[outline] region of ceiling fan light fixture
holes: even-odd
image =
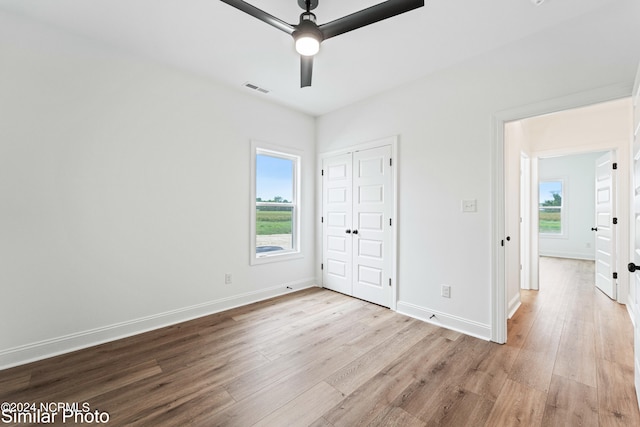
[[[312,56],[318,53],[323,37],[322,33],[315,22],[317,21],[314,13],[306,12],[300,15],[300,23],[296,26],[296,30],[292,34],[295,41],[295,49],[300,55],[307,56]]]
[[[296,38],[295,43],[295,48],[297,52],[301,55],[308,56],[313,56],[319,52],[320,42],[316,38],[310,35],[303,34]]]

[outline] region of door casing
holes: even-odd
[[[492,260],[491,273],[491,340],[498,343],[505,343],[507,338],[506,260],[504,247],[500,243],[506,237],[505,232],[506,221],[505,214],[506,199],[505,186],[505,144],[504,125],[508,122],[551,113],[629,97],[633,88],[633,81],[578,93],[537,103],[497,112],[492,116],[492,200],[491,204],[493,209],[492,224],[491,256]],[[625,283],[621,281],[620,300],[626,300]],[[623,252],[618,255],[624,258],[629,245],[622,242],[620,246]],[[621,236],[628,235],[628,230],[619,230]],[[536,265],[531,264],[531,270],[536,269]]]

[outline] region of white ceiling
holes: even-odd
[[[570,19],[611,5],[621,0],[546,0],[541,6],[534,6],[530,0],[427,0],[424,7],[325,41],[315,59],[312,87],[300,88],[299,56],[295,52],[290,36],[218,0],[0,0],[0,10],[44,23],[142,57],[155,60],[190,71],[313,115],[320,115],[389,89],[409,82],[472,57],[562,24]],[[376,0],[320,0],[315,12],[321,24],[380,2]],[[249,0],[252,4],[294,25],[301,11],[296,0]],[[247,81],[271,91],[267,95],[241,87]]]

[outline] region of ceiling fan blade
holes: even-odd
[[[425,0],[388,0],[384,2],[321,25],[319,27],[325,39],[333,37],[365,26],[424,6]]]
[[[301,61],[300,60],[301,82],[301,88],[311,86],[312,78],[313,62],[314,56],[308,56],[300,55]]]
[[[291,35],[295,29],[292,25],[285,22],[242,0],[221,0],[221,1],[246,13],[274,27]]]

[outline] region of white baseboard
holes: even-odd
[[[563,258],[583,260],[587,260],[594,261],[595,259],[594,254],[589,254],[573,252],[553,251],[544,251],[540,250],[539,256],[548,257]]]
[[[397,304],[397,312],[432,324],[469,335],[481,339],[489,341],[491,337],[491,329],[490,325],[484,324],[455,316],[432,310],[409,303],[399,301]]]
[[[508,306],[508,319],[511,319],[512,317],[521,305],[521,301],[519,291],[509,303]]]
[[[314,277],[284,284],[279,286],[220,299],[119,323],[28,344],[0,351],[0,370],[1,370],[66,353],[131,336],[205,316],[304,289],[316,286]]]

